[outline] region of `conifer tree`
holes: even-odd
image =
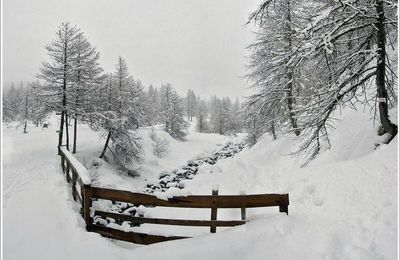
[[[65,123],[66,141],[66,146],[69,150],[68,115],[68,107],[69,101],[67,98],[67,94],[73,84],[75,75],[74,64],[77,49],[76,44],[77,39],[80,34],[80,30],[76,26],[72,26],[69,22],[63,22],[59,27],[56,33],[56,37],[46,48],[50,61],[42,63],[42,67],[38,78],[44,80],[44,84],[42,94],[42,98],[44,102],[55,111],[61,111],[58,146],[58,150],[62,146],[64,130],[64,125]]]

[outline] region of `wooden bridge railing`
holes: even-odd
[[[81,213],[83,216],[84,210],[84,194],[87,187],[90,187],[91,182],[90,177],[85,167],[64,147],[60,148],[61,163],[61,167],[66,178],[66,181],[71,184],[72,194],[74,200],[80,203],[82,207],[81,208]],[[79,185],[79,188],[76,186]]]
[[[104,218],[111,218],[119,222],[128,221],[132,223],[139,224],[145,223],[150,224],[210,227],[210,232],[215,233],[217,227],[229,227],[246,224],[245,214],[246,208],[261,207],[279,207],[279,211],[288,214],[289,197],[288,194],[226,195],[218,195],[218,189],[213,189],[212,195],[196,195],[180,197],[175,197],[165,200],[150,195],[119,190],[95,187],[91,186],[86,169],[66,150],[62,148],[61,153],[61,161],[63,170],[67,177],[66,178],[72,185],[72,193],[75,200],[80,202],[82,206],[82,214],[85,220],[88,231],[96,232],[106,237],[141,244],[149,244],[171,240],[186,238],[181,236],[161,236],[135,232],[127,232],[111,228],[93,223],[94,216],[98,216]],[[110,212],[101,211],[92,209],[92,203],[93,199],[100,199],[130,203],[136,205],[142,205],[154,207],[206,208],[211,209],[211,216],[210,220],[168,219],[162,218],[133,217],[134,216]],[[217,220],[218,208],[237,208],[241,210],[242,220]],[[76,187],[77,182],[81,188],[79,194]],[[70,170],[72,173],[72,182],[68,173]],[[80,171],[83,171],[82,176]]]

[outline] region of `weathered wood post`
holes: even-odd
[[[84,185],[82,184],[80,184],[80,192],[82,200],[81,203],[81,212],[80,212],[82,216],[83,218],[84,216],[84,199],[85,201],[84,194]]]
[[[286,196],[282,199],[279,201],[279,212],[285,212],[288,216],[288,210],[289,200],[289,196],[287,193]]]
[[[246,207],[244,204],[241,209],[241,220],[246,220]],[[239,194],[244,196],[246,195],[245,191],[240,191]]]
[[[66,179],[69,184],[71,180],[69,173],[70,171],[70,165],[69,161],[67,161],[66,170],[65,175],[66,173]]]
[[[213,205],[211,209],[211,220],[217,220],[217,211],[216,202],[216,198],[213,198]],[[218,196],[218,186],[216,185],[212,187],[212,196]],[[212,233],[216,233],[216,224],[212,224],[210,227],[210,232]]]
[[[90,209],[92,205],[91,192],[91,186],[89,185],[84,185],[83,190],[83,216],[85,220],[86,224],[87,227],[92,224],[92,220],[90,214]]]
[[[77,193],[76,189],[77,175],[77,173],[76,171],[73,167],[72,172],[72,193],[74,201],[76,201],[76,191]]]
[[[65,160],[63,152],[62,154],[60,149],[60,152],[60,153],[59,153],[61,157],[61,167],[64,174],[65,172]]]

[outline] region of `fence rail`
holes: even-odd
[[[180,236],[163,236],[134,232],[127,232],[93,223],[94,216],[98,216],[104,218],[112,218],[119,222],[128,221],[135,224],[149,224],[210,227],[210,232],[215,234],[217,227],[229,227],[246,224],[246,208],[261,207],[279,207],[279,211],[288,214],[289,194],[223,195],[218,195],[218,190],[213,190],[211,195],[198,195],[173,197],[167,200],[160,199],[154,196],[150,195],[106,188],[94,187],[90,185],[90,179],[86,169],[70,152],[63,148],[60,150],[61,162],[61,167],[66,177],[67,182],[71,184],[73,199],[81,204],[81,213],[85,219],[87,231],[96,232],[106,237],[141,244],[149,244],[166,241],[187,238]],[[101,211],[92,209],[92,200],[97,199],[116,201],[130,203],[136,205],[142,205],[156,207],[204,208],[209,208],[211,212],[210,220],[171,219],[161,218],[133,217],[134,216],[110,212]],[[218,208],[236,208],[241,210],[241,220],[217,220]],[[76,188],[79,184],[80,189]]]

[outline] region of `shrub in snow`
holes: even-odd
[[[158,157],[163,157],[168,153],[169,149],[169,141],[166,139],[165,138],[163,139],[157,136],[154,127],[152,127],[149,134],[150,139],[153,141],[153,154],[157,156]]]
[[[114,138],[111,149],[114,154],[114,158],[119,165],[126,166],[131,164],[134,162],[140,161],[143,159],[142,152],[142,148],[140,140],[140,137],[137,136],[135,132],[131,132],[127,131],[128,132],[120,132],[119,135]]]

